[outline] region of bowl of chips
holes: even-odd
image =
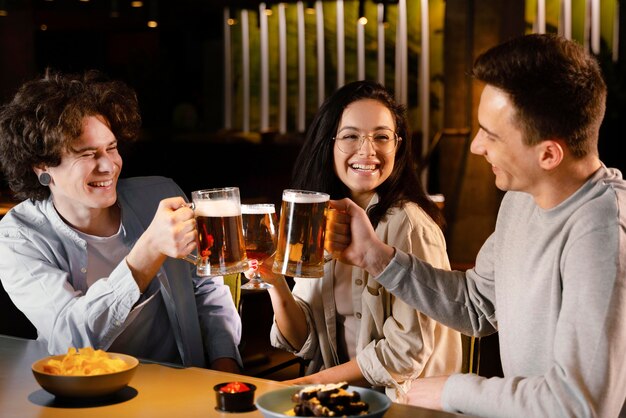
[[[334,416],[368,418],[381,418],[391,406],[391,400],[384,394],[371,389],[354,386],[350,386],[345,382],[331,384],[300,386],[294,386],[265,393],[257,399],[256,405],[265,418],[281,418],[297,416]]]
[[[127,386],[135,372],[139,362],[135,357],[116,353],[108,353],[102,350],[95,350],[89,347],[77,349],[71,347],[66,354],[45,357],[32,364],[32,371],[36,380],[43,389],[56,396],[77,398],[98,397],[112,394]]]

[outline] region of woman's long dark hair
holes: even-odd
[[[443,216],[438,208],[425,193],[416,170],[411,141],[404,106],[397,104],[389,92],[381,84],[370,81],[357,81],[345,85],[325,100],[308,129],[305,142],[295,162],[292,180],[292,188],[324,192],[330,194],[332,200],[350,197],[350,191],[337,176],[334,169],[333,140],[343,113],[347,106],[358,100],[371,99],[378,101],[390,110],[394,118],[397,135],[403,139],[396,150],[394,168],[390,176],[375,190],[379,197],[379,202],[368,209],[369,219],[375,227],[384,219],[389,209],[395,207],[400,207],[407,202],[416,202],[441,228],[444,224]]]

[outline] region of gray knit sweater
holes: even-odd
[[[626,184],[620,172],[603,166],[576,192],[556,207],[549,210],[540,209],[528,193],[508,192],[502,202],[494,232],[481,248],[474,268],[465,272],[449,272],[436,269],[398,250],[391,264],[376,279],[391,292],[433,318],[468,335],[481,336],[498,331],[504,377],[487,379],[473,375],[453,375],[445,385],[441,400],[447,410],[492,417],[617,417],[626,399]]]

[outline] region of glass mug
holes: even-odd
[[[247,257],[245,247],[239,189],[235,186],[225,188],[207,189],[192,192],[192,205],[197,226],[198,237],[197,242],[197,256],[190,254],[183,258],[196,266],[198,276],[216,276],[242,272],[248,269]]]
[[[295,277],[312,278],[321,278],[324,274],[324,265],[326,261],[324,253],[324,244],[326,225],[326,215],[329,205],[329,195],[324,193],[310,191],[288,189],[283,192],[276,254],[272,268],[273,272]]]
[[[267,259],[275,254],[276,248],[276,236],[278,223],[274,204],[242,204],[242,213],[244,236],[247,256],[252,259],[256,259],[260,266]],[[242,285],[242,289],[265,289],[273,287],[271,284],[264,282],[261,274],[257,271],[247,284]]]

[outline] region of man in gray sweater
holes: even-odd
[[[410,404],[489,417],[619,417],[626,398],[626,190],[626,183],[618,170],[606,168],[599,159],[597,143],[605,108],[606,88],[597,62],[575,43],[553,35],[527,35],[493,48],[477,58],[472,76],[485,83],[478,111],[479,130],[470,146],[473,153],[483,156],[492,166],[497,187],[506,192],[498,214],[495,230],[480,250],[473,270],[450,272],[437,269],[378,240],[362,209],[347,199],[331,202],[339,214],[327,232],[329,251],[341,251],[341,259],[365,269],[390,292],[440,322],[471,336],[485,336],[498,331],[504,378],[487,378],[466,374],[418,379],[407,393]]]

